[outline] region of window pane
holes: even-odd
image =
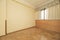
[[[41,10],[40,14],[39,15],[39,19],[48,19],[48,9],[44,9],[46,10]]]
[[[45,18],[44,15],[45,17],[44,11],[43,9],[41,12],[41,19],[45,19]]]
[[[45,19],[48,19],[48,9],[45,9]]]

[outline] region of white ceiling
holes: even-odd
[[[26,4],[33,6],[35,9],[40,8],[43,6],[52,2],[56,0],[17,0],[19,1]]]

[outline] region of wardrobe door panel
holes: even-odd
[[[6,15],[5,17],[6,13],[6,0],[0,0],[0,36],[5,35],[5,23]]]

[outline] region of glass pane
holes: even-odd
[[[41,19],[45,19],[44,9],[43,11],[42,9],[41,14]]]
[[[45,19],[48,19],[48,9],[45,9]]]

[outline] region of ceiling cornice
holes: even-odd
[[[52,0],[47,1],[47,0],[44,2],[43,0],[44,3],[41,2],[41,4],[38,4],[34,3],[37,5],[33,6],[35,5],[31,6],[33,5],[29,2],[28,4],[27,0],[26,1],[24,0],[11,0],[16,3],[24,6],[27,7],[37,10],[41,10],[41,9],[50,7],[58,4],[59,3],[60,3],[59,1],[60,1],[60,0]],[[35,1],[36,1],[37,0],[35,0]]]
[[[27,3],[22,1],[16,0],[11,0],[16,3],[24,6],[30,8],[34,9],[36,8]]]

